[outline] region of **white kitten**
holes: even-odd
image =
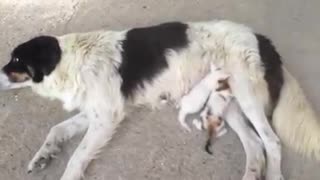
[[[209,99],[209,97],[212,91],[216,91],[220,86],[220,82],[225,80],[228,79],[229,75],[220,69],[219,69],[212,64],[210,66],[211,72],[205,77],[186,95],[181,99],[180,105],[179,118],[178,116],[179,121],[183,128],[184,128],[188,131],[192,131],[186,122],[186,115],[191,114],[199,112],[205,105]]]
[[[212,142],[215,138],[223,135],[228,132],[227,131],[223,117],[224,117],[224,113],[232,98],[233,97],[228,85],[227,85],[220,91],[212,91],[212,92],[204,110],[201,113],[202,125],[201,127],[208,130],[208,137],[205,149],[209,154],[213,154],[212,153],[210,149]],[[227,83],[227,80],[226,82],[223,83]]]

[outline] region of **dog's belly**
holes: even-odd
[[[235,69],[231,67],[233,67],[232,63],[236,62],[225,62],[226,59],[217,59],[213,57],[209,60],[207,58],[203,58],[200,54],[196,59],[196,56],[186,56],[191,58],[185,58],[185,55],[172,56],[169,60],[169,68],[156,77],[151,83],[146,83],[145,87],[139,91],[137,93],[134,99],[134,105],[146,105],[150,107],[155,108],[161,107],[162,103],[162,98],[165,97],[174,103],[178,103],[183,95],[187,93],[209,72],[210,68],[210,61],[224,69],[228,72],[232,74],[236,75]],[[254,94],[259,102],[262,103],[265,108],[265,112],[268,114],[270,110],[269,98],[269,94],[267,89],[267,85],[263,75],[264,73],[262,68],[257,70],[256,68],[255,72],[250,72],[248,73],[252,75],[248,81],[251,81]],[[231,90],[236,92],[236,88]],[[250,69],[245,70],[250,71]]]
[[[134,105],[145,105],[150,106],[153,108],[157,108],[162,105],[163,98],[166,98],[174,103],[178,102],[184,94],[188,93],[190,89],[204,77],[209,71],[209,62],[199,56],[195,58],[185,58],[187,57],[191,57],[181,53],[172,52],[167,55],[169,67],[155,78],[151,83],[147,82],[144,87],[144,88],[137,92],[134,99]]]

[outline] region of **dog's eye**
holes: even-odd
[[[19,58],[15,57],[14,59],[13,57],[13,62],[16,62],[14,63],[19,62]]]

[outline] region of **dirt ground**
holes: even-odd
[[[19,43],[39,34],[48,34],[59,35],[72,32],[81,32],[102,29],[116,29],[155,24],[162,22],[175,20],[194,21],[207,20],[222,18],[244,23],[252,27],[257,31],[271,37],[281,54],[286,65],[300,82],[309,98],[318,112],[320,112],[320,98],[317,94],[320,90],[318,79],[320,75],[319,65],[320,39],[319,7],[320,1],[316,0],[303,1],[299,0],[272,0],[266,1],[258,0],[161,0],[61,0],[0,0],[0,61],[1,65],[8,61],[10,50]],[[218,140],[214,147],[214,157],[207,154],[202,150],[206,134],[199,132],[188,134],[182,131],[176,119],[177,111],[172,107],[167,107],[158,111],[151,111],[147,109],[133,109],[110,143],[104,150],[99,159],[93,162],[87,170],[86,179],[91,180],[156,180],[160,179],[171,180],[240,180],[244,169],[245,157],[242,147],[236,135],[230,130],[228,134]],[[28,175],[25,170],[28,162],[39,148],[50,128],[70,115],[62,110],[59,103],[40,98],[32,93],[29,89],[0,92],[0,180],[57,180],[61,175],[69,157],[79,141],[79,137],[64,146],[64,151],[43,171]],[[285,148],[283,152],[283,172],[287,180],[320,180],[320,163],[305,159]]]

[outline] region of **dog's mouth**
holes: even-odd
[[[26,73],[11,72],[9,75],[7,75],[10,82],[15,83],[19,83],[24,82],[30,79],[30,76]]]
[[[29,75],[25,73],[17,73],[15,72],[11,73],[8,75],[2,71],[0,71],[0,90],[6,90],[19,88],[26,87],[31,85],[31,79]]]

